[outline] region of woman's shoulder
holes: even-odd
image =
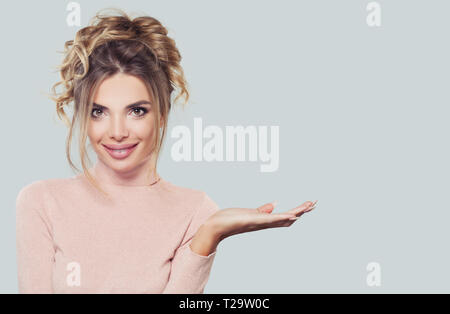
[[[22,187],[19,191],[17,195],[17,200],[27,198],[27,199],[34,198],[35,198],[42,194],[43,190],[43,181],[45,180],[36,180],[28,183]]]
[[[42,208],[43,201],[46,193],[45,186],[45,180],[36,180],[28,183],[21,188],[18,193],[16,197],[16,209],[19,214],[29,212],[33,208],[38,209]]]
[[[25,198],[29,199],[40,198],[44,197],[45,194],[55,190],[55,189],[66,188],[75,183],[74,177],[69,178],[54,178],[35,180],[28,183],[21,188],[18,193],[17,198]]]
[[[175,184],[164,180],[163,184],[167,191],[171,191],[171,198],[176,199],[183,203],[183,204],[190,205],[195,208],[204,208],[202,207],[218,209],[217,205],[206,191],[198,188],[189,187]]]
[[[173,183],[169,181],[162,179],[161,178],[161,182],[164,190],[170,193],[172,197],[175,197],[183,199],[186,201],[191,200],[197,201],[203,199],[205,192],[199,189]]]

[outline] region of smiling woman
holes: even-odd
[[[215,245],[204,241],[193,250],[191,245],[198,230],[206,231],[201,227],[210,216],[220,209],[203,191],[177,186],[161,178],[157,172],[157,161],[166,131],[172,93],[177,86],[181,92],[174,100],[184,96],[186,103],[189,96],[180,62],[181,56],[175,44],[159,21],[149,16],[143,16],[132,19],[123,11],[115,10],[118,14],[97,14],[88,26],[79,30],[73,40],[66,41],[64,61],[59,68],[62,80],[52,87],[58,115],[69,128],[66,146],[66,152],[69,163],[74,170],[79,170],[71,161],[70,151],[72,136],[77,128],[80,134],[79,150],[83,172],[71,178],[41,180],[25,186],[19,193],[16,200],[17,226],[17,254],[19,291],[23,293],[202,293],[215,257]],[[86,144],[87,138],[97,156],[97,163],[92,168],[88,159]],[[73,120],[67,117],[64,109],[73,102]],[[65,88],[58,96],[56,89],[60,84]]]
[[[91,20],[91,25],[78,31],[74,40],[67,41],[65,45],[65,57],[60,69],[62,80],[53,86],[58,117],[64,120],[69,129],[66,145],[66,154],[70,165],[77,172],[77,167],[72,163],[70,149],[75,126],[78,121],[80,134],[79,152],[83,171],[92,184],[104,192],[88,170],[88,157],[86,149],[87,137],[101,162],[118,172],[128,172],[138,164],[139,174],[144,167],[147,173],[145,177],[135,176],[136,183],[153,182],[158,176],[156,172],[158,158],[166,132],[168,116],[171,106],[170,97],[176,86],[180,91],[174,102],[183,97],[187,103],[189,96],[182,68],[180,64],[181,56],[173,39],[167,36],[167,31],[157,19],[147,16],[138,17],[132,20],[125,12],[115,9],[118,15],[105,15],[100,12]],[[111,147],[138,143],[133,151],[105,151],[105,145]],[[74,101],[74,112],[71,123],[67,117],[64,107]],[[57,97],[56,88],[62,84],[66,89]]]

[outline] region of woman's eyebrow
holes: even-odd
[[[148,104],[150,105],[151,103],[147,100],[141,100],[126,106],[125,109],[128,109],[139,105]],[[97,107],[101,109],[108,109],[107,107],[96,103],[93,103],[93,106]]]

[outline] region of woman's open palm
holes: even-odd
[[[317,200],[314,202],[308,201],[284,213],[271,214],[275,207],[271,202],[255,209],[249,208],[228,208],[220,210],[209,218],[208,222],[218,234],[221,240],[232,235],[264,229],[279,227],[286,227],[291,225],[300,217],[305,213],[314,209],[317,202]]]

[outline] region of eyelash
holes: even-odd
[[[133,111],[137,109],[140,109],[143,113],[140,115],[136,117],[140,118],[138,117],[142,117],[149,111],[145,108],[141,107],[134,107],[130,109],[132,110],[130,111]],[[99,119],[99,117],[92,114],[96,111],[102,111],[102,109],[96,108],[94,108],[91,112],[91,117],[94,119]]]

